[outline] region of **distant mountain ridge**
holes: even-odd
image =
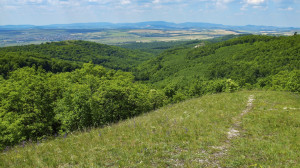
[[[225,29],[238,30],[259,31],[280,31],[295,30],[299,30],[300,28],[290,27],[265,26],[250,25],[240,26],[235,26],[219,24],[208,23],[200,22],[193,22],[177,23],[161,21],[147,21],[149,22],[126,23],[113,23],[105,22],[83,23],[61,24],[55,24],[39,26],[33,25],[8,25],[0,26],[0,30],[9,30],[32,29]]]

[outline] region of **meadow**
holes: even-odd
[[[138,117],[126,120],[100,128],[92,128],[63,135],[38,142],[28,142],[8,149],[0,155],[0,167],[119,167],[296,167],[300,166],[299,158],[300,120],[300,98],[298,94],[283,92],[261,91],[241,91],[234,93],[226,93],[207,95],[189,100],[176,104],[169,105]],[[228,137],[228,131],[240,121],[237,136]],[[246,108],[251,94],[254,98],[248,113],[236,120]]]

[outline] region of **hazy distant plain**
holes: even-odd
[[[219,29],[205,29],[201,30],[197,29],[175,30],[159,29],[25,29],[23,30],[0,30],[0,47],[20,45],[34,44],[38,44],[46,42],[58,41],[71,40],[81,40],[92,41],[100,43],[115,45],[120,44],[134,42],[142,42],[165,41],[177,41],[201,39],[208,39],[222,36],[231,34],[254,33],[252,32],[231,30]],[[279,32],[273,31],[271,32],[253,32],[260,34],[277,34],[290,35],[294,32]]]

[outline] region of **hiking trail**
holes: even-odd
[[[245,109],[243,110],[241,114],[233,118],[233,122],[234,122],[227,132],[227,139],[223,145],[219,146],[212,146],[213,150],[214,149],[220,150],[217,152],[212,154],[214,155],[208,159],[204,161],[207,162],[209,166],[221,168],[220,164],[219,163],[220,158],[221,158],[226,155],[227,152],[230,147],[231,141],[232,139],[237,137],[240,136],[241,126],[241,121],[244,115],[245,115],[251,111],[253,107],[254,95],[250,95],[248,99],[247,105]]]

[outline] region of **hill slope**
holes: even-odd
[[[300,147],[299,141],[300,137],[300,99],[299,95],[283,92],[263,92],[254,91],[250,92],[225,93],[205,96],[169,106],[133,119],[128,120],[99,129],[93,129],[83,133],[78,132],[62,136],[53,140],[49,140],[36,144],[25,144],[0,154],[0,167],[128,167],[199,167],[203,166],[210,167],[251,167],[267,166],[274,167],[299,167]]]
[[[300,60],[300,36],[281,37],[263,36],[256,36],[252,35],[235,38],[227,41],[196,47],[180,47],[166,51],[155,58],[142,64],[135,75],[141,80],[149,81],[151,83],[164,87],[168,85],[173,85],[184,90],[195,87],[190,84],[201,83],[201,81],[229,78],[234,80],[241,86],[255,85],[259,87],[272,87],[273,76],[283,76],[295,73],[295,79],[299,78]],[[296,86],[298,90],[300,86]],[[290,79],[284,79],[287,81]]]
[[[0,75],[2,74],[6,75],[10,71],[14,70],[20,67],[36,65],[37,66],[42,66],[45,70],[54,72],[58,72],[71,71],[79,67],[79,64],[92,61],[95,64],[99,64],[105,67],[118,70],[119,69],[126,71],[128,71],[138,64],[152,57],[152,55],[148,53],[137,51],[133,51],[118,47],[101,44],[92,42],[80,41],[64,41],[60,42],[55,42],[36,45],[17,46],[0,48],[0,68],[1,72]]]

